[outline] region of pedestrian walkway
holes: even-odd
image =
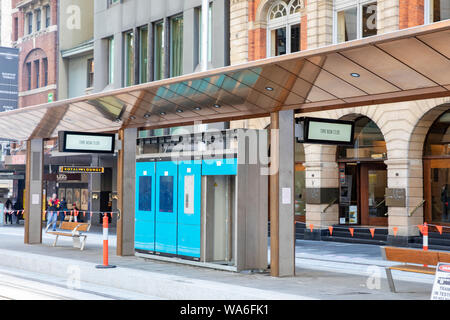
[[[114,235],[110,236],[110,264],[116,265],[117,269],[103,270],[96,269],[95,265],[102,263],[102,235],[98,232],[89,233],[85,250],[81,251],[72,247],[71,239],[61,239],[57,247],[52,247],[54,237],[43,233],[43,245],[23,245],[23,226],[0,227],[0,266],[56,276],[63,278],[68,276],[68,268],[77,268],[83,282],[137,292],[141,294],[164,299],[212,300],[223,299],[243,300],[248,299],[274,300],[281,299],[346,299],[386,299],[420,299],[429,300],[433,279],[429,277],[394,275],[399,293],[390,293],[383,269],[375,267],[388,265],[382,260],[379,247],[371,245],[342,244],[311,241],[297,241],[296,250],[296,276],[287,278],[272,278],[269,273],[257,274],[234,273],[134,257],[115,257],[116,239]]]

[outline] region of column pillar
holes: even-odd
[[[289,276],[295,276],[295,237],[294,214],[294,112],[290,110],[288,111],[281,111],[271,114],[271,166],[270,187],[271,247],[271,275],[276,277]]]
[[[25,210],[24,217],[25,221],[24,244],[37,244],[42,243],[42,202],[47,200],[42,199],[43,189],[43,139],[33,139],[27,141],[26,173],[25,198]]]
[[[323,145],[305,145],[305,163],[306,173],[305,177],[306,181],[306,222],[305,239],[314,240],[321,240],[321,230],[338,223],[339,219],[339,191],[338,166],[335,160],[336,154],[336,147]],[[315,227],[312,232],[309,228],[311,224]]]
[[[420,204],[423,199],[423,189],[422,160],[400,159],[386,160],[388,175],[388,189],[388,193],[392,195],[395,190],[398,195],[402,189],[404,193],[404,200],[397,196],[398,200],[386,198],[388,209],[388,217],[389,229],[388,244],[393,245],[407,245],[409,237],[419,236],[419,230],[416,226],[423,223],[423,206],[418,208],[412,216],[409,216],[413,209]],[[395,235],[394,231],[395,227],[399,229]]]
[[[128,128],[119,131],[119,138],[121,146],[119,151],[117,167],[118,171],[117,177],[118,179],[117,183],[119,219],[117,221],[117,256],[125,256],[134,255],[134,241],[135,219],[135,177],[136,155],[136,150],[137,128]]]

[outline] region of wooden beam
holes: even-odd
[[[271,138],[270,155],[271,159],[270,166],[270,187],[269,191],[270,209],[270,264],[271,276],[278,277],[279,275],[279,175],[278,171],[279,163],[279,138],[278,134],[279,124],[279,113],[277,112],[271,114],[271,126],[270,124],[271,132],[270,136]]]

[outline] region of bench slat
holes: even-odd
[[[445,262],[450,263],[450,252],[439,252],[439,262]]]
[[[78,231],[82,232],[86,232],[88,230],[89,224],[85,223],[69,222],[62,222],[60,229],[65,230],[73,230],[78,226],[79,226],[77,230]]]
[[[384,247],[386,260],[394,261],[417,264],[432,265],[434,266],[438,264],[439,260],[439,252],[435,251],[426,251],[419,249],[404,248],[390,247]]]
[[[409,265],[400,265],[396,266],[388,267],[392,270],[396,270],[412,272],[419,273],[434,275],[436,271],[436,269],[435,268],[419,266]]]

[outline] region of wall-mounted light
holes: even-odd
[[[98,200],[99,198],[99,194],[97,193],[92,193],[92,199],[94,200]]]

